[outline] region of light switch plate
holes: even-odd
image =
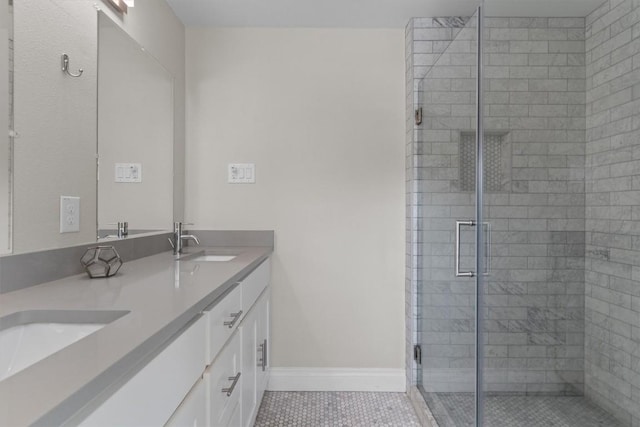
[[[115,182],[120,183],[138,183],[142,182],[142,167],[141,163],[115,163]]]
[[[80,230],[80,197],[64,196],[60,196],[60,233],[79,232]]]
[[[249,184],[255,183],[255,163],[235,163],[228,165],[228,183]]]

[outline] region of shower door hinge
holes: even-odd
[[[422,353],[421,346],[419,345],[414,345],[414,361],[421,365],[422,361]]]
[[[421,125],[423,120],[423,111],[421,106],[420,108],[419,108],[415,110],[415,124],[417,125]]]

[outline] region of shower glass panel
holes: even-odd
[[[475,279],[464,273],[475,270],[475,231],[472,224],[476,217],[475,184],[475,151],[477,63],[477,15],[463,19],[435,19],[416,22],[441,41],[432,43],[433,49],[442,52],[419,84],[419,106],[422,110],[422,123],[417,127],[419,146],[416,161],[420,201],[418,224],[421,254],[420,283],[418,296],[421,313],[418,326],[423,356],[418,371],[418,386],[429,406],[438,420],[444,420],[449,410],[449,398],[458,394],[472,397],[466,404],[456,406],[455,410],[461,418],[475,420],[475,410],[476,302]]]

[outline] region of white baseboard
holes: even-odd
[[[367,369],[345,368],[271,368],[269,381],[267,389],[271,391],[352,391],[375,392],[406,392],[406,378],[404,369]]]

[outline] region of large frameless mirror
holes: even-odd
[[[5,59],[0,90],[10,102],[0,108],[0,125],[15,137],[3,139],[0,149],[0,253],[20,253],[90,243],[98,238],[118,238],[116,223],[128,222],[129,237],[135,233],[169,229],[173,216],[173,76],[104,12],[98,11],[102,4],[60,0],[16,0],[0,6],[1,56]]]

